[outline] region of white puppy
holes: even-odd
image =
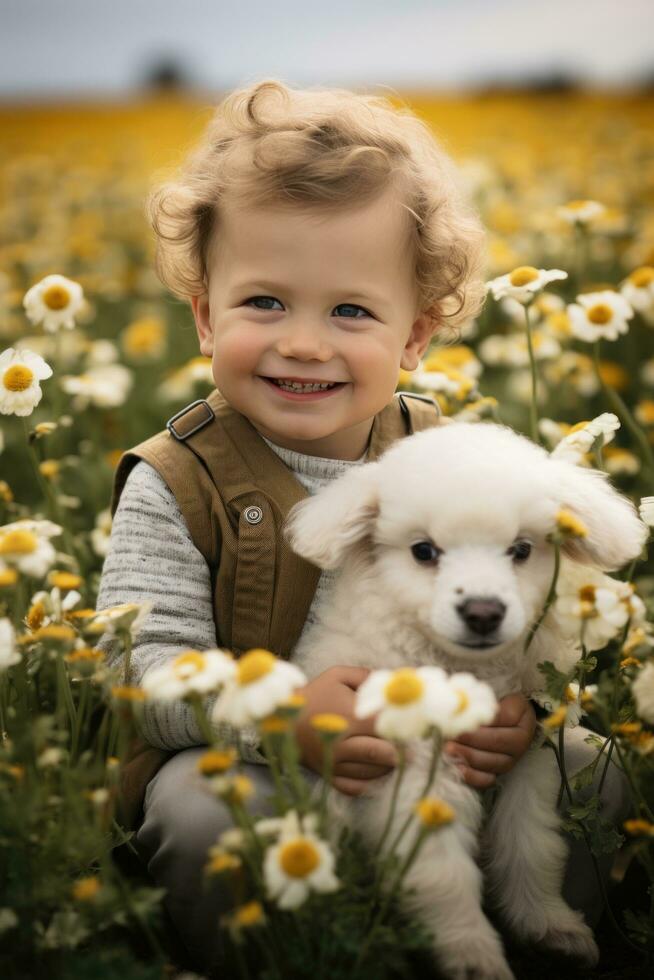
[[[649,533],[632,503],[612,487],[603,473],[551,457],[544,449],[504,425],[461,423],[428,429],[397,441],[376,461],[359,466],[290,510],[284,529],[293,550],[321,568],[340,569],[330,596],[295,649],[293,659],[311,679],[334,664],[358,665],[374,669],[436,664],[450,672],[468,670],[491,685],[498,699],[517,690],[529,695],[545,686],[537,664],[548,659],[567,672],[579,657],[578,645],[561,637],[548,614],[524,656],[525,636],[542,611],[554,570],[554,547],[545,540],[561,507],[572,511],[586,525],[588,536],[567,542],[561,557],[613,572],[640,553]],[[411,908],[433,930],[435,956],[448,977],[505,980],[512,977],[499,935],[481,910],[483,883],[516,936],[596,963],[599,951],[581,912],[571,909],[560,895],[567,852],[556,807],[559,778],[554,756],[537,741],[500,783],[501,789],[481,840],[482,794],[465,784],[451,760],[442,757],[431,791],[454,807],[458,820],[428,837],[405,883],[416,891]],[[330,791],[331,819],[352,822],[374,846],[379,839],[390,801],[393,774],[371,781],[369,795],[354,797]],[[428,742],[414,742],[393,830],[400,826],[424,787],[431,748]]]

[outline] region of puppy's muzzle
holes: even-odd
[[[506,612],[506,606],[500,599],[485,597],[470,597],[456,607],[457,612],[466,625],[470,633],[480,639],[462,643],[467,646],[483,646],[494,645],[499,641],[495,634],[503,620]]]

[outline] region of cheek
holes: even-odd
[[[231,372],[241,370],[250,372],[256,367],[261,355],[261,351],[265,347],[263,339],[258,331],[245,328],[231,329],[222,334],[218,335],[214,348],[214,360],[218,366],[222,366]]]

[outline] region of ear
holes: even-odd
[[[560,506],[574,513],[584,524],[588,532],[586,537],[568,539],[562,547],[562,552],[574,561],[595,566],[604,571],[616,571],[640,554],[649,537],[650,529],[640,518],[637,509],[630,499],[614,488],[605,472],[580,466],[564,461],[550,460],[555,469],[554,473]]]
[[[288,513],[282,532],[295,552],[320,568],[333,569],[341,565],[349,548],[367,534],[379,512],[378,487],[379,462],[369,462],[356,467],[319,491],[314,495],[295,504]]]
[[[437,318],[435,311],[431,309],[421,313],[412,325],[411,331],[401,354],[400,367],[405,370],[412,371],[416,369],[424,353],[428,347],[436,328]]]
[[[201,353],[206,356],[212,357],[213,349],[213,329],[210,320],[209,297],[207,293],[200,295],[191,297],[191,306],[195,322]]]

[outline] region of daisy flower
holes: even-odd
[[[639,506],[639,514],[644,523],[651,527],[654,527],[654,496],[646,496],[641,498]]]
[[[315,834],[315,822],[309,822],[308,817],[300,818],[295,810],[289,810],[280,825],[278,842],[267,848],[263,862],[263,872],[268,896],[275,901],[282,910],[296,908],[303,903],[312,891],[325,893],[337,890],[341,885],[334,873],[335,857],[328,844]]]
[[[186,697],[192,694],[206,694],[214,691],[227,679],[235,674],[235,660],[222,650],[199,651],[190,649],[180,653],[168,663],[150,668],[143,676],[141,686],[150,698],[160,700],[172,700]]]
[[[581,463],[586,454],[589,453],[595,441],[599,436],[603,436],[603,446],[610,442],[614,437],[614,433],[619,429],[621,424],[619,419],[614,413],[603,413],[590,421],[584,421],[572,426],[567,434],[557,444],[550,455],[559,459],[564,459],[576,464]]]
[[[23,303],[28,319],[35,325],[42,322],[45,330],[54,334],[62,327],[73,329],[75,325],[75,317],[83,308],[84,300],[82,287],[78,283],[58,274],[47,276],[28,290],[23,299]]]
[[[56,560],[56,552],[48,537],[59,535],[63,528],[48,521],[25,519],[0,527],[0,567],[12,566],[23,574],[38,578],[43,578]]]
[[[119,406],[124,404],[133,385],[133,374],[131,370],[120,364],[108,364],[90,368],[80,375],[63,375],[60,379],[61,388],[68,394],[75,396],[73,406],[77,410],[84,410],[89,403],[102,408]]]
[[[585,225],[604,213],[606,209],[601,203],[591,200],[572,200],[557,208],[557,214],[566,221],[571,224]]]
[[[305,674],[295,665],[279,658],[269,651],[261,648],[252,648],[235,661],[233,675],[227,679],[212,709],[212,720],[242,727],[273,713],[281,704],[289,699],[294,690],[308,682]]]
[[[636,703],[636,707],[638,714],[642,719],[650,724],[654,724],[654,661],[648,661],[639,672],[632,684],[632,692]]]
[[[579,724],[583,715],[588,713],[592,700],[592,696],[597,692],[598,686],[594,684],[586,685],[582,693],[579,682],[570,682],[567,686],[563,698],[560,702],[554,701],[546,691],[533,692],[531,696],[537,703],[550,712],[557,712],[562,708],[566,709],[564,723],[566,727],[574,727]]]
[[[470,672],[460,672],[449,675],[448,684],[455,695],[457,700],[456,706],[447,716],[439,718],[435,723],[445,738],[456,738],[460,733],[475,731],[479,726],[492,723],[499,707],[497,699],[491,687],[486,683],[480,681]]]
[[[579,638],[581,634],[581,627],[584,622],[583,643],[589,651],[603,648],[614,637],[631,616],[633,624],[641,621],[645,615],[645,607],[640,597],[635,594],[633,585],[611,577],[590,566],[581,566],[568,561],[557,583],[557,598],[551,609],[561,629],[568,637]]]
[[[111,535],[112,523],[112,517],[110,508],[105,508],[96,515],[94,528],[90,530],[90,538],[93,549],[97,555],[104,558],[108,553]]]
[[[634,310],[638,311],[650,325],[654,325],[654,266],[642,266],[630,273],[620,287],[621,294]]]
[[[508,296],[525,306],[531,303],[536,293],[543,289],[550,281],[567,279],[568,275],[565,271],[554,269],[550,270],[540,269],[530,266],[521,266],[507,274],[496,278],[486,283],[487,288],[491,290],[496,300]]]
[[[402,741],[423,737],[431,727],[454,716],[460,703],[457,693],[449,684],[447,674],[440,667],[425,666],[416,668],[385,669],[372,671],[357,690],[354,713],[357,718],[365,718],[379,711],[375,726],[377,733],[384,738]]]
[[[41,400],[43,394],[39,382],[52,376],[53,370],[41,356],[26,348],[19,349],[9,348],[0,353],[0,413],[21,416],[29,416]]]
[[[102,635],[106,633],[112,637],[119,630],[128,628],[133,636],[138,632],[144,620],[155,604],[150,600],[140,603],[125,603],[97,611],[95,617],[84,627],[89,631]]]
[[[15,631],[12,623],[10,619],[5,617],[0,620],[0,670],[4,670],[21,661],[21,657],[16,648],[15,643]]]
[[[62,600],[60,587],[54,586],[49,592],[44,590],[37,591],[32,597],[27,617],[28,624],[31,629],[54,622],[63,622],[64,614],[74,607],[82,597],[76,589],[69,589]],[[35,627],[31,623],[36,623]]]
[[[567,310],[573,336],[584,341],[593,342],[603,338],[609,340],[616,340],[620,334],[625,334],[628,330],[627,320],[634,316],[634,311],[623,295],[612,290],[605,290],[597,292],[577,295],[577,303],[568,305]]]

